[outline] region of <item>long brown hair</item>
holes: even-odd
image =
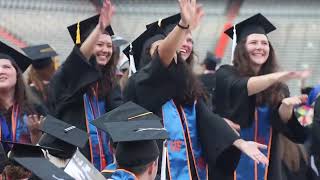
[[[200,98],[204,98],[205,101],[208,101],[208,96],[205,91],[203,86],[199,79],[195,74],[193,71],[193,67],[195,59],[195,54],[193,50],[192,50],[190,55],[186,60],[182,60],[182,59],[178,54],[178,64],[181,63],[181,65],[185,67],[180,69],[182,69],[182,72],[177,72],[182,74],[179,77],[183,77],[183,80],[181,80],[180,90],[178,95],[175,99],[181,103],[184,104],[188,104],[190,105],[194,103],[194,101]]]
[[[16,63],[12,60],[9,59],[9,60],[16,71],[16,81],[14,98],[15,102],[16,103],[21,107],[21,111],[19,112],[33,112],[33,109],[31,105],[34,100],[32,96],[31,92],[26,85],[24,81],[22,73],[20,69]],[[5,108],[1,102],[0,103],[0,109],[5,109]]]
[[[28,85],[32,84],[35,86],[36,90],[38,90],[41,94],[44,99],[47,99],[47,92],[45,88],[45,85],[43,81],[50,81],[50,80],[55,72],[56,70],[54,61],[50,61],[52,62],[47,66],[43,68],[39,69],[37,69],[32,66],[31,65],[28,75],[27,83],[30,84]]]
[[[114,88],[117,82],[116,75],[116,66],[118,62],[119,56],[114,52],[118,52],[117,51],[116,47],[112,44],[112,54],[109,61],[106,65],[103,66],[99,66],[96,62],[95,58],[93,55],[95,65],[102,74],[102,79],[101,77],[98,81],[98,88],[99,96],[103,96],[108,98],[108,94],[109,94],[112,88]],[[110,35],[106,32],[103,33],[105,34]]]
[[[249,54],[246,48],[246,39],[242,39],[237,45],[235,49],[233,62],[234,66],[242,76],[248,76],[250,77],[260,75],[264,75],[276,72],[280,69],[279,68],[275,54],[274,48],[273,47],[271,43],[269,41],[269,49],[270,47],[269,55],[266,62],[263,64],[258,74],[255,73],[251,65]],[[277,90],[282,86],[280,83],[277,83],[260,93],[256,95],[256,101],[257,105],[260,105],[265,103],[269,105],[276,106],[280,99],[276,98],[277,97],[281,97],[281,96]],[[271,99],[270,96],[274,96]]]
[[[237,45],[234,54],[234,60],[233,58],[234,67],[239,71],[240,75],[252,77],[253,76],[270,74],[278,71],[279,67],[276,58],[274,48],[269,41],[269,49],[270,47],[269,55],[266,62],[262,66],[257,75],[250,65],[250,58],[247,50],[245,44],[247,39],[242,39]],[[280,133],[278,137],[278,146],[280,154],[281,159],[284,163],[290,170],[295,172],[300,169],[301,157],[307,163],[306,153],[304,149],[299,145],[294,143]],[[281,100],[289,96],[289,89],[285,84],[281,83],[276,83],[265,90],[261,92],[256,95],[256,105],[267,104],[273,108],[277,108]]]

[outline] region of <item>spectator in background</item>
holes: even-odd
[[[50,80],[55,72],[57,68],[56,63],[57,65],[57,59],[53,59],[57,56],[57,54],[48,44],[44,44],[42,45],[30,46],[22,49],[25,53],[32,61],[32,65],[30,68],[27,79],[27,82],[35,96],[40,100],[42,104],[46,105],[48,97],[47,92],[48,85]]]
[[[211,107],[211,109],[214,113],[215,109],[215,104],[214,106],[215,100],[214,93],[216,86],[216,76],[215,78],[216,65],[220,63],[221,59],[218,58],[213,54],[209,52],[207,52],[207,55],[205,59],[204,58],[203,67],[204,69],[203,74],[199,75],[199,77],[204,86],[209,97],[209,102],[208,102]]]

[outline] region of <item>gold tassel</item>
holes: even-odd
[[[77,23],[76,37],[76,44],[81,44],[80,33],[80,22]]]

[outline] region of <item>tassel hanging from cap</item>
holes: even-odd
[[[132,74],[136,73],[137,70],[136,69],[135,63],[133,55],[132,46],[131,42],[130,44],[129,57],[129,75],[127,76],[131,77]]]
[[[232,49],[231,56],[231,60],[230,64],[232,64],[234,57],[234,53],[237,43],[236,27],[236,26],[235,24],[233,27],[233,36]]]
[[[77,23],[76,37],[76,44],[81,44],[80,31],[80,22]]]

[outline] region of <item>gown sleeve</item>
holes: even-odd
[[[313,149],[318,156],[320,156],[320,96],[319,96],[316,101],[314,108],[314,117],[312,127],[312,138],[313,142],[312,143]]]
[[[280,102],[279,104],[276,108],[272,108],[271,113],[270,122],[273,129],[274,130],[281,133],[291,140],[292,141],[296,143],[303,143],[307,137],[307,129],[302,126],[299,122],[294,113],[292,115],[291,119],[286,123],[281,120],[278,110],[281,104]],[[291,95],[287,86],[283,86],[281,90],[284,96],[284,97],[288,97]]]
[[[110,92],[107,98],[107,103],[106,112],[110,111],[116,108],[122,104],[123,104],[123,101],[121,89],[119,85],[117,83],[115,86]]]
[[[177,91],[175,81],[172,77],[173,72],[175,71],[176,65],[172,64],[168,67],[166,67],[162,64],[159,56],[156,50],[153,58],[149,63],[130,78],[129,77],[128,83],[124,91],[124,101],[132,101],[153,112],[155,112],[159,110],[163,104],[174,97]]]
[[[196,105],[197,119],[197,123],[200,141],[202,146],[202,149],[207,160],[208,164],[215,164],[218,157],[227,149],[232,145],[234,141],[240,138],[228,125],[221,117],[211,112],[206,105],[203,100],[199,100]]]
[[[247,84],[250,77],[245,77],[241,76],[233,66],[225,65],[220,67],[216,74],[216,89],[215,93],[216,97],[216,112],[223,117],[227,118],[237,123],[242,127],[248,127],[251,123],[254,117],[255,103],[255,96],[248,96]]]
[[[74,47],[71,53],[67,58],[63,65],[59,68],[51,80],[49,85],[48,92],[48,105],[50,112],[54,114],[60,110],[82,98],[86,86],[96,81],[101,77],[100,73],[96,69],[96,68],[91,65],[82,54],[78,47]]]

